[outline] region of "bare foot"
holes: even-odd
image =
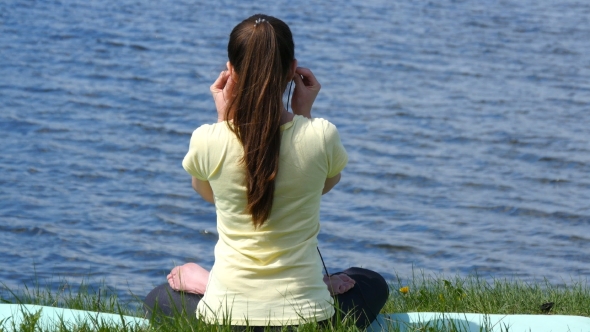
[[[330,276],[324,276],[323,281],[327,285],[330,292],[332,296],[345,293],[355,286],[355,281],[347,275],[342,273],[343,274],[338,274]]]
[[[178,291],[183,291],[188,293],[201,294],[205,293],[209,276],[209,272],[197,264],[193,263],[187,263],[183,265],[174,267],[168,276],[167,275],[168,282],[171,288]]]

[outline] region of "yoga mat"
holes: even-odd
[[[376,332],[393,330],[402,332],[413,331],[418,327],[428,325],[436,330],[448,328],[444,331],[451,331],[450,327],[456,327],[458,331],[473,332],[487,331],[502,332],[506,331],[515,332],[561,332],[590,332],[590,318],[578,316],[556,315],[510,315],[492,314],[462,313],[420,312],[408,313],[382,314],[368,327],[367,332]]]
[[[65,326],[69,328],[75,326],[79,326],[85,323],[90,326],[94,327],[109,326],[127,326],[148,325],[149,321],[143,318],[107,313],[44,306],[25,304],[0,304],[0,330],[5,329],[9,331],[14,328],[19,331],[20,324],[24,321],[38,318],[36,325],[43,329],[50,329],[59,326]]]

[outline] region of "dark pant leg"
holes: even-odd
[[[172,316],[176,313],[186,313],[194,316],[197,306],[203,295],[182,292],[173,290],[167,283],[157,287],[147,295],[144,301],[144,308],[148,317],[150,318],[155,309],[161,314],[168,316]]]
[[[376,272],[361,268],[353,267],[341,272],[335,274],[344,273],[356,281],[354,287],[345,293],[337,295],[334,298],[340,312],[334,315],[334,319],[342,319],[347,315],[352,315],[356,322],[356,326],[362,329],[368,327],[377,316],[387,301],[389,294],[389,288],[384,278]]]

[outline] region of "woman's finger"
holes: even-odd
[[[216,93],[222,91],[226,85],[228,80],[229,75],[228,71],[222,71],[219,76],[211,86],[210,89],[212,93]]]
[[[301,67],[297,67],[295,71],[296,75],[294,76],[300,75],[302,78],[302,83],[303,83],[308,87],[317,87],[319,91],[319,89],[320,85],[313,73],[307,68]]]
[[[234,96],[233,95],[233,89],[235,85],[235,82],[228,71],[226,71],[226,75],[227,77],[225,79],[226,82],[224,87],[223,88],[224,93],[226,97]]]
[[[293,79],[296,85],[298,84],[302,84],[303,83],[301,75],[297,73],[295,73],[295,76],[294,74]]]
[[[313,74],[309,68],[301,67],[297,67],[295,71],[295,73],[296,73],[302,76],[313,76]]]

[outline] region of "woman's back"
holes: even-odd
[[[319,206],[325,179],[337,175],[347,163],[347,157],[335,127],[326,120],[296,116],[293,120],[281,126],[281,142],[278,173],[275,180],[274,201],[270,216],[262,226],[255,228],[247,211],[247,192],[244,167],[240,163],[244,151],[234,133],[229,130],[225,122],[200,127],[193,134],[189,151],[183,162],[185,169],[192,175],[203,181],[209,181],[215,195],[219,240],[215,249],[216,260],[210,276],[206,294],[200,303],[198,312],[206,321],[213,321],[230,314],[226,309],[231,307],[232,325],[297,325],[304,320],[325,320],[333,315],[330,296],[322,280],[321,264],[316,250],[319,227]]]

